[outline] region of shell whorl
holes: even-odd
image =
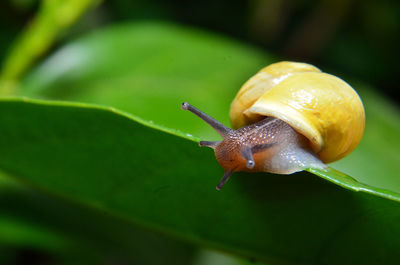
[[[329,74],[323,73],[318,69],[308,64],[289,62],[282,62],[265,67],[244,84],[231,104],[230,117],[233,128],[238,128],[258,121],[266,117],[274,117],[282,120],[287,123],[298,132],[306,137],[310,142],[310,146],[323,162],[328,163],[340,159],[355,149],[361,139],[365,126],[365,115],[362,103],[357,93],[345,82],[339,78]]]

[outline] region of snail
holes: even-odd
[[[338,77],[322,72],[317,68],[306,63],[290,62],[285,61],[272,64],[262,69],[242,86],[231,104],[229,116],[233,129],[229,128],[186,102],[182,103],[182,109],[190,111],[202,119],[217,131],[223,139],[222,141],[200,141],[198,145],[214,148],[216,159],[225,170],[224,176],[216,188],[220,190],[228,180],[233,172],[243,171],[254,172],[267,172],[281,174],[289,174],[309,168],[316,168],[325,169],[327,163],[333,162],[344,157],[354,150],[362,138],[365,126],[365,113],[361,99],[351,86]]]

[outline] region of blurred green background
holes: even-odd
[[[119,0],[101,1],[96,7],[86,12],[80,20],[71,28],[62,33],[53,49],[96,28],[122,21],[138,21],[157,20],[174,22],[183,25],[192,26],[207,30],[242,41],[278,55],[283,59],[306,61],[334,73],[338,72],[368,82],[388,96],[400,100],[397,91],[400,80],[399,53],[398,44],[400,40],[400,3],[395,0],[374,1],[336,0],[267,0],[237,1],[219,0],[191,1]],[[8,0],[0,2],[0,59],[4,57],[18,34],[31,20],[38,8],[39,0]]]
[[[122,22],[157,21],[161,24],[167,22],[211,32],[273,54],[278,59],[304,61],[315,65],[327,72],[338,74],[344,79],[360,80],[371,85],[391,101],[398,102],[400,98],[397,92],[400,80],[399,54],[400,30],[400,2],[385,0],[380,1],[330,0],[315,1],[305,0],[248,1],[208,0],[202,1],[111,0],[107,1],[81,1],[89,3],[69,24],[57,31],[38,54],[31,53],[32,60],[18,70],[2,73],[11,81],[23,79],[37,65],[62,46],[90,33],[94,30]],[[5,210],[0,215],[0,264],[185,264],[202,265],[245,264],[260,264],[253,260],[239,258],[211,250],[202,248],[155,233],[130,226],[126,221],[109,217],[105,213],[74,204],[63,198],[50,198],[34,189],[21,186],[0,175],[0,207]],[[10,52],[14,49],[19,37],[38,13],[42,1],[30,0],[6,0],[0,2],[0,61],[5,65]],[[100,234],[96,231],[109,231]]]

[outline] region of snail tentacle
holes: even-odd
[[[188,110],[196,115],[202,119],[212,127],[224,138],[229,134],[232,130],[213,118],[186,102],[182,103],[181,108],[184,110]]]
[[[242,157],[246,160],[246,167],[249,169],[253,169],[255,165],[255,162],[253,157],[252,148],[251,146],[244,146],[241,151],[241,152]]]
[[[216,187],[217,190],[221,190],[221,189],[229,179],[231,177],[232,171],[228,170],[226,171],[225,171],[224,175],[220,182]]]

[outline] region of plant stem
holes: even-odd
[[[16,93],[18,81],[22,76],[36,61],[40,57],[50,48],[62,31],[69,27],[88,9],[99,2],[99,0],[42,0],[41,5],[37,14],[33,20],[27,26],[16,40],[10,51],[4,61],[0,74],[0,95],[12,95]]]

